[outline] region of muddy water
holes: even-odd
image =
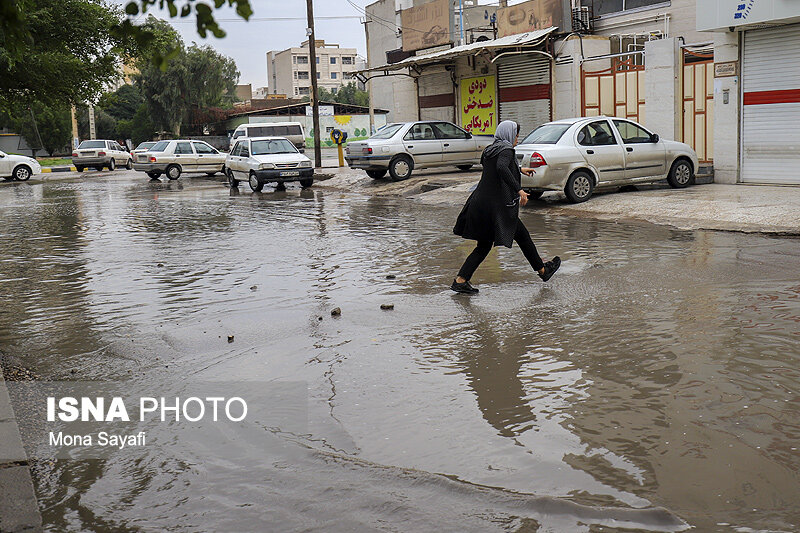
[[[179,183],[151,183],[119,177],[38,185],[18,184],[0,189],[0,302],[0,348],[51,379],[120,380],[167,389],[186,380],[276,380],[308,386],[308,432],[298,433],[274,426],[240,444],[234,458],[198,443],[148,450],[135,460],[59,461],[36,464],[35,480],[45,521],[51,530],[305,531],[677,531],[692,525],[700,531],[793,531],[800,528],[800,277],[800,247],[797,240],[708,232],[685,232],[652,225],[613,223],[549,215],[545,207],[525,209],[522,216],[545,256],[561,255],[565,266],[546,287],[533,277],[518,249],[494,251],[474,276],[481,295],[469,299],[446,290],[470,244],[449,234],[458,206],[442,208],[322,190],[232,194],[215,181],[184,179]],[[380,311],[381,303],[394,303],[395,311]],[[339,306],[343,316],[332,319],[330,309]]]

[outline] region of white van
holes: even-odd
[[[282,137],[286,138],[294,144],[301,153],[304,152],[305,144],[305,133],[302,124],[298,122],[276,122],[272,123],[255,123],[243,124],[237,127],[232,136],[230,142],[230,150],[237,141],[242,138],[265,137]]]

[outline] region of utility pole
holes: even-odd
[[[369,114],[370,136],[375,133],[374,101],[373,94],[372,80],[371,77],[367,81],[367,88],[369,99]],[[370,48],[369,23],[370,25],[371,21],[368,14],[364,22],[366,40],[367,56],[367,67],[370,68],[372,67]]]
[[[73,103],[71,109],[71,114],[72,136],[72,149],[74,150],[78,147],[79,143],[79,138],[77,118],[76,107]]]
[[[96,128],[94,106],[90,102],[88,105],[89,127],[89,139],[96,139]]]
[[[319,119],[318,89],[317,78],[316,52],[315,47],[316,43],[314,27],[313,0],[306,0],[307,6],[307,14],[308,26],[307,30],[309,50],[309,58],[311,65],[311,78],[312,92],[311,97],[313,120],[315,168],[321,168],[321,137]]]

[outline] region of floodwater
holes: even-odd
[[[85,461],[41,461],[33,469],[44,522],[51,531],[682,531],[797,531],[800,527],[800,252],[797,240],[601,221],[549,214],[545,205],[524,209],[522,216],[544,256],[561,255],[563,269],[545,286],[534,277],[518,249],[493,251],[473,280],[482,292],[473,298],[453,294],[446,288],[471,246],[450,233],[459,205],[432,208],[408,199],[378,199],[320,188],[236,195],[214,180],[184,178],[169,184],[117,176],[83,181],[9,185],[0,189],[0,348],[43,377],[58,380],[124,380],[168,389],[187,380],[303,382],[307,387],[308,431],[299,433],[273,426],[239,444],[234,457],[199,443],[145,449],[139,457]]]

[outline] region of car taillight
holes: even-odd
[[[531,156],[530,161],[530,168],[536,168],[547,165],[545,160],[542,155],[535,151]]]
[[[156,157],[152,156],[150,156],[149,160],[152,164],[153,163],[157,162]]]
[[[78,153],[72,153],[72,157],[75,158],[79,157]]]
[[[98,156],[105,156],[106,154],[106,152],[98,152]]]
[[[365,154],[371,154],[373,153],[373,149],[370,147],[365,147],[362,149],[362,153]]]

